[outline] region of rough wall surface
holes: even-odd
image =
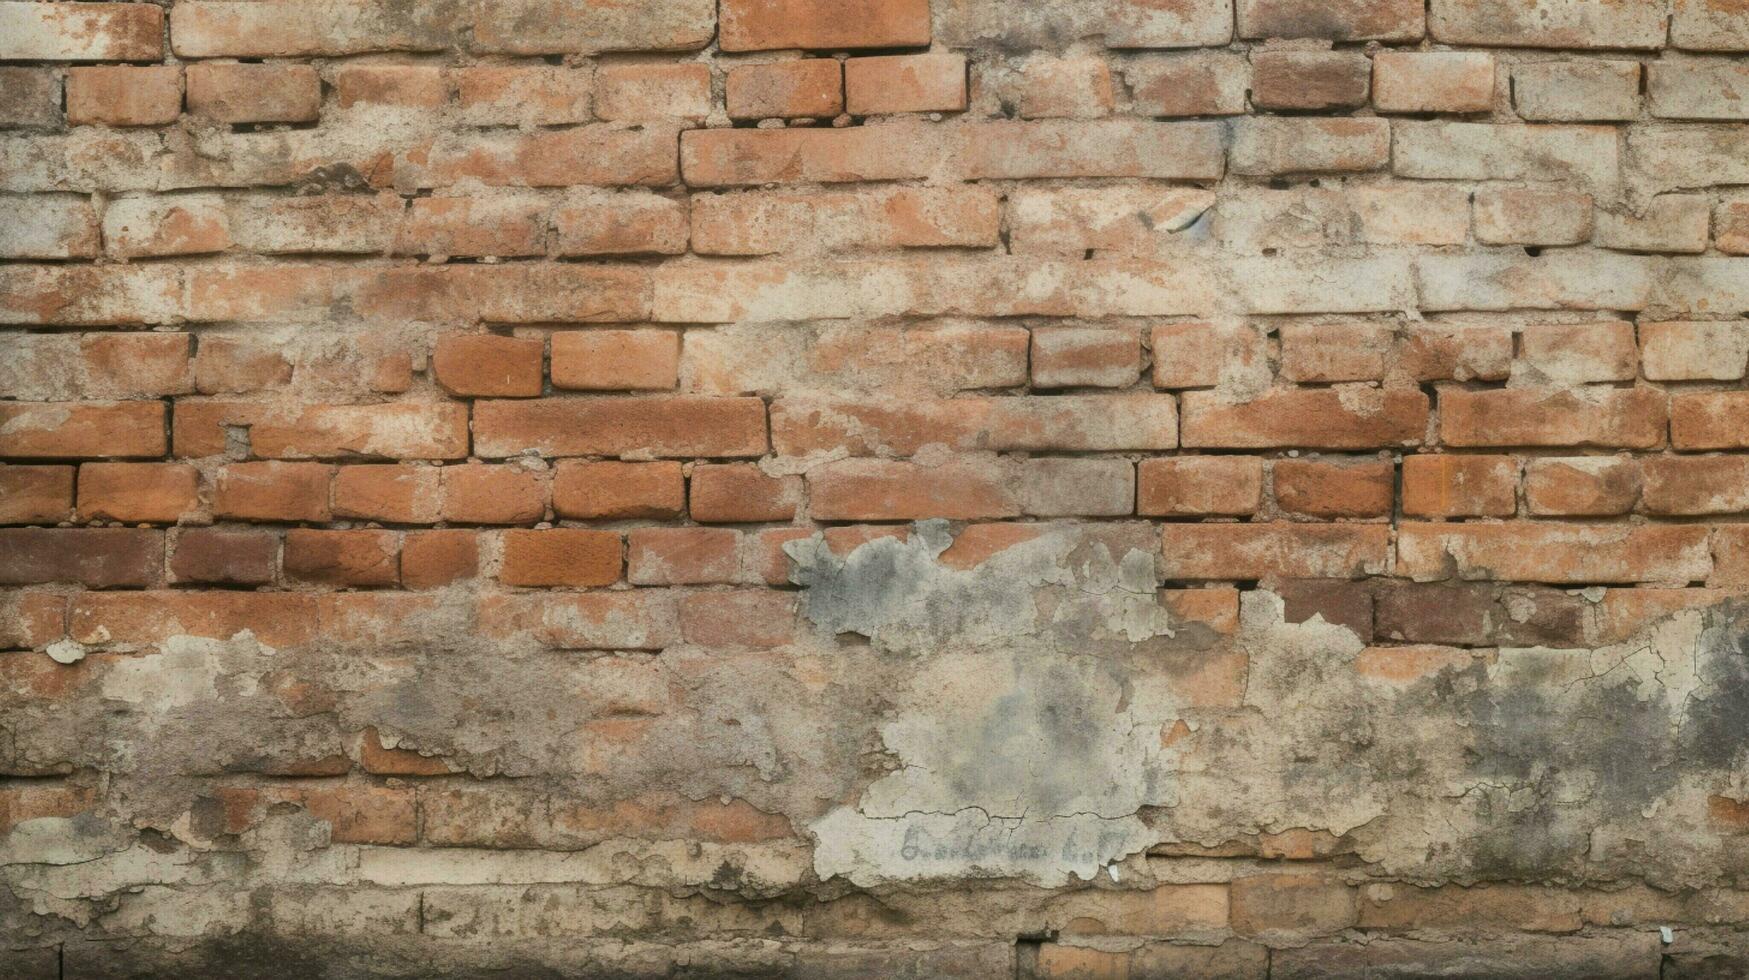
[[[222,976],[1699,977],[1749,974],[1749,101],[1749,4],[1734,0],[200,0],[114,3],[0,2],[0,736],[0,977]]]

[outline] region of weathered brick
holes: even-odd
[[[433,467],[396,464],[346,465],[335,470],[332,485],[332,507],[335,516],[395,523],[432,523],[440,518],[441,471]]]
[[[321,82],[314,68],[306,65],[215,63],[191,64],[187,69],[187,101],[190,112],[211,117],[225,123],[294,123],[315,121],[320,116]]]
[[[259,585],[273,582],[278,567],[280,547],[279,537],[266,531],[231,528],[189,528],[177,533],[171,540],[170,573],[174,582],[239,585]]]
[[[1526,120],[1549,122],[1622,121],[1636,119],[1640,109],[1640,64],[1634,61],[1586,60],[1521,64],[1512,69],[1514,109]]]
[[[556,255],[681,254],[687,250],[689,230],[687,207],[680,202],[649,193],[623,192],[617,194],[575,195],[553,211],[551,249]]]
[[[63,120],[61,107],[63,86],[60,74],[48,68],[27,68],[0,66],[0,126],[15,127],[58,128]]]
[[[1535,582],[1569,585],[1593,583],[1686,582],[1706,579],[1711,566],[1706,527],[1668,525],[1568,525],[1548,523],[1515,522],[1492,524],[1470,523],[1455,525],[1405,523],[1398,528],[1396,574],[1422,582],[1451,578]]]
[[[1366,104],[1369,98],[1372,63],[1361,52],[1263,48],[1252,53],[1252,103],[1259,108],[1301,110],[1351,109]]]
[[[828,49],[916,46],[927,45],[931,38],[930,10],[928,0],[856,0],[834,5],[817,0],[725,0],[720,9],[719,42],[724,51],[753,51],[791,48]]]
[[[593,462],[561,460],[555,468],[552,489],[554,511],[561,517],[585,519],[672,518],[678,516],[685,504],[685,482],[680,463],[674,462]]]
[[[461,529],[438,530],[409,532],[403,537],[401,559],[402,584],[409,589],[431,589],[444,587],[476,577],[479,569],[479,540],[473,531]]]
[[[1727,391],[1723,392],[1685,392],[1673,394],[1670,401],[1670,429],[1672,446],[1679,450],[1731,450],[1749,447],[1749,431],[1744,430],[1744,421],[1749,418],[1749,392]]]
[[[526,586],[564,586],[585,587],[610,585],[620,578],[622,563],[621,537],[614,532],[568,528],[506,531],[502,539],[503,552],[499,578],[505,585]]]
[[[324,530],[299,528],[287,531],[284,545],[284,569],[288,579],[301,582],[353,586],[393,586],[399,584],[399,536],[393,532],[372,530]]]
[[[1283,512],[1323,518],[1360,518],[1388,516],[1392,509],[1395,491],[1395,468],[1389,461],[1357,460],[1283,459],[1272,464],[1274,499]]]
[[[1372,96],[1375,107],[1381,112],[1427,113],[1458,113],[1485,112],[1492,108],[1496,84],[1494,56],[1484,52],[1414,52],[1380,51],[1372,60]]]
[[[1021,510],[1004,468],[986,459],[961,459],[929,467],[914,462],[851,458],[811,469],[806,476],[811,515],[820,520],[910,520],[938,517],[965,519],[1015,517]]]
[[[432,66],[392,65],[344,65],[334,75],[333,83],[339,106],[344,109],[359,105],[381,105],[425,109],[442,108],[449,100],[449,84],[442,69]]]
[[[694,198],[691,215],[693,249],[701,254],[750,255],[860,247],[989,247],[999,242],[1000,205],[997,195],[985,188],[967,187],[873,189],[849,193],[820,192],[807,194],[757,191]]]
[[[1532,187],[1495,186],[1477,190],[1474,206],[1475,234],[1477,241],[1488,244],[1549,245],[1570,245],[1582,243],[1591,237],[1593,226],[1593,200],[1591,195],[1567,190]]]
[[[1153,353],[1152,379],[1154,386],[1164,388],[1213,387],[1228,378],[1243,378],[1268,369],[1266,339],[1262,333],[1250,326],[1232,323],[1188,322],[1157,326],[1152,329],[1150,343]]]
[[[913,455],[934,442],[960,450],[1075,451],[1162,450],[1177,446],[1177,416],[1172,398],[1148,393],[1041,397],[970,397],[905,401],[799,398],[778,400],[771,408],[773,446],[784,456],[846,448],[856,455],[884,454]]]
[[[162,57],[164,10],[154,4],[128,3],[0,2],[0,51],[0,61],[156,61]]]
[[[709,65],[698,63],[668,65],[609,65],[598,68],[595,78],[595,114],[602,119],[634,121],[669,117],[700,122],[712,109],[711,70]]]
[[[1382,169],[1391,161],[1391,124],[1387,120],[1375,118],[1315,118],[1249,117],[1236,123],[1230,166],[1235,174],[1265,176],[1295,173],[1360,172]]]
[[[1352,449],[1418,445],[1423,441],[1429,414],[1429,401],[1421,392],[1366,389],[1277,389],[1245,402],[1232,402],[1219,392],[1187,391],[1183,397],[1183,443],[1188,448],[1287,448]]]
[[[568,0],[508,0],[479,7],[473,23],[474,48],[482,52],[526,55],[591,54],[621,51],[684,51],[704,47],[710,40],[716,25],[716,5],[707,0],[638,0],[609,4]]]
[[[78,488],[78,507],[81,518],[89,520],[112,520],[130,523],[175,523],[185,516],[192,516],[199,508],[199,473],[193,466],[177,463],[88,463],[79,467]]]
[[[452,69],[449,74],[455,86],[459,118],[465,125],[560,125],[587,122],[590,115],[593,73],[587,69],[566,67],[478,65]]]
[[[1587,186],[1610,187],[1620,178],[1615,130],[1604,127],[1551,125],[1499,125],[1487,123],[1398,121],[1392,130],[1389,158],[1393,172],[1404,177],[1427,179],[1565,181]]]
[[[1136,59],[1124,65],[1123,74],[1129,86],[1135,112],[1155,117],[1238,116],[1246,111],[1250,69],[1248,60],[1241,55],[1224,52],[1198,52]]]
[[[306,197],[251,198],[230,202],[226,212],[231,238],[237,246],[250,251],[271,254],[328,253],[375,253],[389,250],[403,208],[400,198],[390,193],[378,195],[324,194]]]
[[[689,585],[733,582],[739,574],[739,534],[733,530],[718,528],[639,528],[628,533],[627,580],[635,585]]]
[[[668,186],[678,179],[672,122],[653,122],[641,124],[601,124],[524,133],[450,135],[436,142],[430,167],[416,173],[426,186],[446,186],[474,179],[489,186],[534,187],[608,186]]]
[[[1298,939],[1337,932],[1355,924],[1358,917],[1358,891],[1337,879],[1315,874],[1264,874],[1235,878],[1231,885],[1232,901],[1231,925],[1235,933],[1269,939]]]
[[[1632,324],[1622,321],[1605,321],[1593,323],[1563,324],[1530,324],[1521,332],[1518,363],[1526,380],[1566,385],[1611,381],[1632,381],[1637,375],[1637,348]]]
[[[1706,251],[1711,224],[1711,204],[1704,194],[1664,194],[1652,199],[1641,212],[1600,211],[1597,221],[1595,240],[1599,246],[1618,250],[1654,253],[1700,253]]]
[[[544,198],[507,194],[419,198],[412,202],[397,231],[393,248],[396,254],[458,257],[499,256],[515,257],[545,254],[549,204]]]
[[[1380,524],[1300,524],[1296,523],[1210,524],[1173,523],[1162,525],[1162,576],[1168,580],[1255,580],[1278,576],[1297,578],[1358,578],[1383,572],[1389,550],[1390,528]]]
[[[166,454],[165,405],[161,402],[0,402],[0,458],[79,458],[156,457]]]
[[[557,332],[552,337],[552,381],[555,388],[589,390],[670,390],[678,384],[679,334],[661,330],[593,330]]]
[[[1115,107],[1115,88],[1110,67],[1103,57],[1033,54],[1013,64],[1012,70],[986,73],[980,81],[983,87],[995,95],[1006,105],[1012,105],[1016,115],[1023,119],[1068,118],[1098,118],[1110,115]]]
[[[1135,330],[1115,330],[1069,327],[1039,327],[1032,332],[1031,364],[1033,385],[1046,388],[1079,387],[1129,387],[1139,379],[1141,366],[1141,337]]]
[[[0,465],[0,524],[53,524],[71,518],[74,498],[74,468],[69,466],[31,465]]]
[[[1722,252],[1733,255],[1749,255],[1749,201],[1727,201],[1721,203],[1715,212],[1714,221],[1714,245]]]
[[[1619,457],[1569,457],[1564,458],[1538,458],[1527,461],[1525,473],[1525,499],[1531,514],[1539,516],[1614,516],[1631,511],[1641,494],[1640,466],[1632,460]]]
[[[1023,514],[1042,517],[1089,516],[1122,516],[1134,512],[1136,507],[1135,466],[1126,459],[1033,458],[1023,462],[1018,480],[1018,494]]]
[[[154,197],[126,198],[111,202],[104,210],[103,231],[109,253],[121,257],[188,255],[218,252],[230,247],[228,219],[223,203],[214,195],[191,195],[184,197]]]
[[[1661,48],[1666,36],[1666,14],[1662,3],[1563,3],[1558,0],[1534,0],[1528,3],[1515,0],[1432,0],[1428,13],[1428,30],[1435,41],[1451,44],[1561,48]]]
[[[117,126],[140,126],[161,125],[174,122],[181,113],[182,99],[182,69],[172,66],[131,67],[127,66],[94,66],[73,68],[68,73],[66,93],[68,122],[73,125],[98,124]]]
[[[1699,457],[1670,456],[1645,458],[1638,465],[1643,486],[1640,498],[1641,507],[1649,514],[1684,516],[1739,513],[1749,509],[1749,460],[1734,456],[1713,456]]]
[[[1749,15],[1727,3],[1719,3],[1714,0],[1674,0],[1669,40],[1677,47],[1695,50],[1722,51],[1749,51]]]
[[[44,583],[72,583],[90,588],[149,587],[161,579],[163,564],[163,532],[154,530],[110,528],[0,528],[0,585],[26,585]]]
[[[201,401],[180,403],[175,416],[174,446],[179,456],[207,456],[227,452],[227,430],[247,429],[247,447],[254,456],[271,459],[337,458],[458,459],[468,455],[468,410],[464,404],[429,402],[391,402],[367,405],[306,404],[292,405],[239,402]]]
[[[1369,323],[1332,323],[1328,324],[1285,324],[1280,331],[1281,353],[1281,377],[1298,382],[1330,382],[1376,380],[1383,377],[1394,340],[1394,332],[1389,325]]]
[[[1569,390],[1504,389],[1473,391],[1443,387],[1439,392],[1439,439],[1446,445],[1464,447],[1549,446],[1650,449],[1663,444],[1667,410],[1664,392],[1646,388],[1617,389],[1601,387]]]
[[[1421,517],[1490,517],[1511,516],[1516,512],[1519,464],[1513,457],[1485,455],[1418,454],[1404,457],[1402,468],[1402,504],[1405,515]]]
[[[1314,0],[1237,0],[1238,36],[1249,39],[1313,37],[1344,41],[1409,41],[1419,39],[1425,31],[1424,9],[1410,0],[1385,0],[1379,3],[1360,0],[1337,0],[1333,3]]]
[[[1658,381],[1713,380],[1729,381],[1742,379],[1749,364],[1749,329],[1739,322],[1646,322],[1638,326],[1641,365],[1646,379]]]
[[[188,2],[177,4],[171,12],[171,43],[176,54],[184,58],[333,56],[383,51],[434,51],[448,44],[450,5],[440,4],[407,6],[388,0],[328,0],[313,11],[298,0],[265,0],[245,6],[224,2]]]
[[[1576,309],[1581,310],[1637,310],[1649,305],[1653,285],[1648,265],[1634,256],[1593,253],[1578,257],[1573,253],[1563,252],[1534,257],[1499,253],[1452,255],[1423,254],[1416,259],[1416,276],[1424,310]]]
[[[725,93],[727,111],[731,118],[744,119],[812,117],[821,118],[834,116],[844,110],[844,87],[842,66],[835,58],[815,58],[732,67],[726,74]]]
[[[703,523],[745,523],[787,521],[795,516],[802,494],[802,479],[798,476],[769,476],[753,464],[699,464],[691,472],[688,500],[688,511],[693,520]]]

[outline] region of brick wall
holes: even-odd
[[[4,3],[0,1],[0,976],[746,975],[972,977],[1739,976],[1748,971],[1749,710],[1749,6],[1730,0],[187,0]]]

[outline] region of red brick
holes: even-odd
[[[553,212],[553,253],[564,256],[593,255],[682,254],[687,250],[689,231],[687,207],[684,203],[654,194],[632,192],[600,196],[574,197]]]
[[[163,532],[140,529],[80,528],[0,528],[0,585],[24,585],[44,583],[71,583],[93,588],[148,587],[160,580],[163,564]]]
[[[822,118],[834,116],[844,110],[842,70],[838,61],[830,58],[809,59],[730,67],[726,77],[725,90],[728,114],[732,118],[743,119],[813,117]]]
[[[1380,524],[1313,524],[1263,523],[1257,524],[1162,524],[1163,577],[1168,580],[1256,580],[1276,577],[1299,578],[1358,578],[1384,571],[1390,542],[1390,527]]]
[[[394,250],[397,254],[460,257],[497,256],[517,257],[541,255],[546,251],[547,200],[509,194],[415,198],[397,231]]]
[[[928,45],[931,37],[929,0],[845,0],[836,3],[823,0],[724,0],[720,7],[719,42],[723,51],[750,51],[794,48],[815,49],[876,48]]]
[[[1143,459],[1138,466],[1138,513],[1153,516],[1249,516],[1261,508],[1264,468],[1263,460],[1256,457],[1230,456],[1181,456],[1170,458]]]
[[[1455,388],[1439,389],[1440,440],[1448,446],[1469,447],[1550,446],[1648,449],[1663,443],[1666,414],[1665,395],[1650,388],[1597,388],[1574,390],[1502,389],[1471,391]]]
[[[1284,512],[1326,518],[1388,517],[1393,507],[1395,468],[1389,461],[1375,460],[1350,461],[1297,459],[1281,459],[1272,465],[1274,494],[1277,505]]]
[[[685,482],[680,463],[674,462],[590,462],[563,459],[555,467],[552,490],[554,510],[560,517],[586,519],[675,518],[685,505]]]
[[[602,66],[596,71],[595,114],[602,119],[634,121],[670,117],[699,121],[709,114],[712,106],[711,69],[709,65],[693,62],[680,64],[639,64]]]
[[[1411,455],[1403,459],[1402,492],[1404,514],[1422,517],[1454,517],[1511,516],[1517,511],[1518,462],[1511,456],[1449,455]]]
[[[758,457],[767,452],[764,402],[757,398],[708,398],[672,397],[544,399],[530,402],[490,401],[477,403],[474,411],[475,451],[482,456],[496,458],[512,456],[533,449],[544,455],[599,455],[642,454],[681,457]]]
[[[1646,513],[1664,516],[1695,516],[1749,512],[1749,456],[1709,456],[1703,457],[1659,456],[1645,458],[1637,463],[1644,486],[1640,502]]]
[[[810,469],[806,476],[811,514],[816,520],[914,520],[931,518],[966,519],[1014,517],[1021,513],[1006,470],[992,461],[962,458],[932,467],[909,462],[851,458]]]
[[[1683,392],[1672,395],[1670,406],[1670,425],[1672,445],[1679,450],[1729,450],[1749,448],[1749,392],[1723,391],[1719,392]]]
[[[963,54],[922,54],[849,59],[844,64],[846,106],[849,113],[857,116],[907,112],[963,111],[967,106],[966,63]]]
[[[172,523],[199,511],[199,473],[193,466],[179,463],[86,463],[78,469],[78,509],[83,520],[111,520],[132,523]]]
[[[371,530],[336,530],[294,529],[286,533],[284,567],[288,579],[304,582],[348,586],[393,586],[399,584],[399,537],[394,532]]]
[[[157,401],[127,402],[0,402],[0,457],[72,459],[80,458],[153,457],[166,455],[164,403]]]
[[[1280,448],[1355,449],[1419,445],[1423,441],[1429,414],[1428,398],[1419,391],[1382,391],[1375,389],[1275,389],[1247,402],[1230,402],[1219,392],[1190,391],[1183,394],[1183,444],[1188,448]]]
[[[507,531],[502,538],[503,556],[499,577],[504,584],[519,586],[570,586],[585,587],[610,585],[619,580],[622,566],[621,537],[615,532],[565,528]]]
[[[1371,61],[1359,51],[1262,50],[1252,52],[1252,101],[1258,108],[1306,110],[1348,109],[1364,105],[1369,97]]]
[[[558,125],[588,122],[592,90],[592,72],[585,68],[481,65],[452,69],[461,120],[468,125],[501,125],[505,124]]]
[[[433,467],[392,464],[346,465],[335,471],[332,490],[333,512],[335,516],[393,523],[432,523],[440,518],[440,469]]]
[[[1365,643],[1373,640],[1374,600],[1372,583],[1325,579],[1289,579],[1275,583],[1274,590],[1283,600],[1284,621],[1288,623],[1303,623],[1318,615],[1327,623],[1350,629]]]
[[[1633,509],[1641,493],[1640,467],[1633,459],[1621,457],[1573,457],[1569,458],[1538,458],[1527,461],[1525,476],[1525,495],[1530,514],[1541,516],[1610,516],[1624,514]]]
[[[1325,38],[1341,41],[1412,41],[1424,36],[1425,20],[1423,6],[1413,0],[1237,0],[1238,36],[1247,39],[1270,38]]]
[[[360,104],[387,105],[424,109],[439,109],[448,102],[448,82],[442,69],[431,66],[385,65],[344,65],[334,75],[334,85],[340,107],[347,108]]]
[[[692,520],[703,523],[749,523],[787,521],[794,517],[802,494],[802,478],[798,476],[769,476],[752,464],[700,464],[692,470],[689,494],[689,512]]]
[[[427,589],[443,587],[476,576],[479,567],[478,544],[474,532],[458,529],[408,532],[402,542],[401,566],[402,584],[409,589]]]
[[[1706,528],[1697,526],[1656,525],[1574,525],[1545,523],[1511,522],[1495,524],[1468,523],[1459,525],[1405,523],[1399,527],[1397,574],[1423,582],[1451,578],[1536,582],[1569,585],[1657,582],[1682,583],[1705,579],[1710,569]]]
[[[321,84],[316,69],[307,65],[208,63],[190,64],[187,69],[187,104],[190,112],[211,117],[227,124],[314,122],[320,116]]]
[[[13,3],[0,10],[0,60],[63,61],[154,61],[162,59],[164,9],[147,3],[38,3]]]
[[[682,585],[730,582],[738,579],[740,534],[732,530],[717,528],[639,528],[628,534],[628,557],[627,580],[636,585]]]
[[[277,535],[265,531],[228,528],[190,528],[180,531],[172,540],[170,570],[173,581],[183,583],[250,585],[269,584],[274,580],[278,564],[280,544]]]
[[[30,465],[0,465],[0,524],[51,524],[71,519],[74,485],[74,468],[70,466]]]
[[[559,332],[552,336],[552,379],[556,388],[587,390],[667,390],[675,387],[678,379],[679,335],[673,332],[658,330],[592,330]]]
[[[1074,327],[1039,327],[1032,331],[1031,360],[1032,380],[1036,387],[1052,388],[1088,386],[1093,387],[1129,387],[1139,379],[1141,364],[1141,340],[1137,331]]]
[[[464,465],[443,467],[443,519],[448,522],[479,524],[514,524],[538,522],[546,517],[548,481],[544,472],[515,465]]]
[[[784,645],[793,639],[796,604],[795,594],[779,591],[749,590],[726,592],[701,592],[686,596],[679,605],[679,618],[682,634],[687,642],[714,649],[729,647],[767,649]]]
[[[432,362],[433,376],[450,393],[463,396],[498,397],[532,397],[540,395],[543,387],[542,364],[544,346],[541,340],[487,335],[449,335],[438,340]]]
[[[1495,89],[1495,60],[1492,54],[1484,52],[1430,52],[1380,51],[1372,59],[1373,104],[1381,112],[1428,113],[1460,113],[1485,112],[1492,108]]]
[[[324,522],[330,519],[329,488],[334,468],[325,464],[268,461],[231,464],[220,469],[216,478],[213,501],[213,516],[223,519],[299,522]]]
[[[174,122],[181,113],[182,97],[182,72],[178,66],[96,66],[74,68],[69,71],[67,85],[67,118],[70,125],[99,124],[115,126],[141,126],[162,125]]]

